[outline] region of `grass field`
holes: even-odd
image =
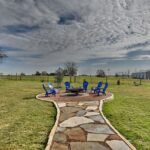
[[[0,101],[0,150],[40,150],[44,149],[45,146],[47,142],[47,138],[50,131],[54,123],[56,114],[56,110],[53,104],[46,102],[42,102],[35,99],[35,95],[44,91],[41,89],[41,85],[40,82],[28,81],[22,81],[0,80],[0,96],[1,94]]]
[[[114,85],[110,87],[110,91],[114,93],[115,97],[114,101],[108,102],[110,103],[105,103],[104,108],[104,113],[114,126],[118,129],[120,133],[126,137],[138,150],[150,150],[150,81],[146,81],[140,86],[136,86],[125,84],[124,84],[120,86],[116,86]]]
[[[35,100],[35,95],[39,93],[43,92],[40,81],[42,80],[54,82],[54,77],[38,77],[30,76],[24,77],[20,80],[19,78],[15,79],[16,78],[14,75],[13,80],[3,79],[0,80],[0,92],[1,96],[0,101],[0,149],[4,150],[7,149],[26,150],[43,149],[47,141],[47,136],[51,129],[55,121],[56,111],[54,107],[51,103],[43,102]],[[115,85],[118,78],[110,77],[108,78],[109,86],[108,90],[115,94],[115,99],[112,101],[104,104],[104,112],[107,117],[111,122],[119,131],[122,134],[133,144],[135,145],[138,150],[150,150],[150,98],[150,81],[142,81],[142,85],[138,86],[133,86],[133,81],[139,82],[140,81],[126,78],[121,78],[121,86]],[[105,78],[88,77],[81,77],[77,77],[76,82],[71,85],[75,86],[81,86],[83,79],[87,79],[90,84],[89,89],[94,86],[95,86],[98,81],[101,80],[105,83]],[[65,76],[64,81],[69,80]]]

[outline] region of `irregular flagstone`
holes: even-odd
[[[67,106],[66,105],[66,103],[59,102],[58,105],[59,108]]]
[[[120,140],[112,140],[110,141],[106,141],[106,142],[112,149],[113,150],[132,150],[127,146],[129,145],[125,144],[126,143]]]
[[[66,105],[66,103],[57,103],[59,108],[67,106]]]
[[[112,135],[111,135],[106,139],[109,140],[122,140],[121,137],[116,134]]]
[[[96,134],[88,133],[87,137],[87,141],[103,141],[104,143],[105,139],[110,135],[106,134]]]
[[[57,127],[56,132],[63,132],[67,129],[62,127]]]
[[[78,104],[79,106],[83,106],[85,104],[83,102],[79,102]]]
[[[79,104],[80,106],[83,105],[90,106],[95,105],[93,106],[98,105],[99,105],[99,101],[86,101],[82,102],[79,102],[78,106]]]
[[[84,132],[81,128],[70,128],[72,129],[67,129],[64,133],[67,135],[69,140],[71,140],[76,141],[74,140],[79,141],[86,141],[86,136]]]
[[[54,142],[52,146],[51,150],[69,150],[67,145],[66,144],[62,144],[60,143]]]
[[[86,131],[92,133],[96,133],[99,134],[97,133],[108,134],[114,134],[114,132],[110,129],[108,125],[102,124],[86,124],[79,126],[84,129]]]
[[[99,107],[97,106],[89,106],[85,109],[88,110],[95,110]]]
[[[82,108],[72,107],[63,107],[60,109],[61,113],[60,117],[59,122],[61,122],[68,119],[68,118],[73,117],[77,114],[75,113],[79,111],[83,109]]]
[[[78,111],[76,115],[79,116],[83,116],[88,112],[85,110],[81,110],[79,111]]]
[[[71,150],[110,150],[108,147],[104,146],[99,143],[95,142],[71,142],[70,144]]]
[[[97,112],[88,112],[83,116],[88,116],[99,115],[99,113]]]
[[[73,118],[68,118],[70,119],[66,120],[60,124],[60,127],[75,127],[79,125],[88,123],[95,122],[93,120],[83,117],[71,117]]]
[[[67,102],[67,106],[72,106],[70,107],[74,106],[77,107],[78,105],[77,106],[78,102],[69,102],[71,103]]]
[[[61,113],[65,114],[72,113],[82,110],[82,108],[78,107],[65,107],[60,109]]]
[[[56,142],[65,143],[67,140],[66,135],[62,133],[56,133],[54,136],[54,141]]]
[[[60,115],[59,122],[62,122],[68,119],[69,118],[76,116],[76,113],[67,113],[69,114],[65,113],[63,113]]]
[[[105,123],[105,122],[102,116],[100,114],[98,115],[91,116],[87,117],[97,122],[101,123]]]

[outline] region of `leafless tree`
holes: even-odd
[[[96,73],[97,77],[105,77],[106,76],[104,70],[98,69]]]
[[[43,71],[42,70],[41,75],[46,76],[48,75],[47,71]]]
[[[75,62],[68,62],[66,63],[65,64],[65,71],[66,69],[68,76],[69,74],[70,80],[71,83],[71,77],[77,74],[77,66]]]
[[[42,74],[38,71],[36,71],[35,75],[38,76],[40,76]]]

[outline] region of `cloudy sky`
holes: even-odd
[[[63,66],[64,63],[68,61],[73,61],[77,63],[80,74],[87,73],[93,75],[98,68],[104,69],[106,72],[109,68],[112,73],[117,72],[128,71],[143,70],[150,69],[150,0],[0,0],[0,50],[8,55],[0,65],[0,72],[7,73],[16,73],[24,72],[29,74],[37,71],[35,70],[53,72],[58,67]]]

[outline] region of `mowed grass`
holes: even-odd
[[[47,102],[43,102],[35,99],[36,94],[43,92],[40,82],[28,81],[20,81],[4,80],[0,79],[0,150],[40,150],[44,149],[47,142],[48,135],[55,121],[56,111],[56,110],[52,103]]]
[[[0,80],[0,92],[1,96],[0,101],[0,149],[4,150],[7,149],[32,150],[37,149],[44,149],[47,139],[49,133],[55,121],[56,111],[53,104],[39,101],[35,99],[35,95],[44,91],[42,90],[40,80],[55,82],[53,77],[40,77],[28,76],[19,81],[5,80]],[[142,85],[138,86],[133,86],[134,81],[138,82],[140,81],[126,78],[121,78],[121,85],[116,85],[116,82],[119,78],[110,77],[108,78],[109,86],[108,91],[114,93],[114,100],[104,104],[103,111],[104,113],[111,122],[116,129],[123,135],[139,150],[150,150],[150,81],[146,80],[142,81]],[[86,79],[89,83],[89,89],[96,86],[98,81],[102,81],[105,82],[105,78],[101,78],[85,76],[83,77],[81,76],[76,78],[76,83],[72,83],[72,86],[77,87],[82,86],[83,79]],[[65,77],[63,82],[67,81],[70,78]],[[64,89],[63,83],[62,84],[62,89]]]
[[[143,81],[142,85],[138,86],[134,86],[131,79],[127,83],[127,79],[124,83],[119,86],[115,85],[110,86],[109,90],[113,93],[115,97],[113,101],[104,104],[104,108],[103,109],[104,113],[106,116],[117,130],[123,135],[139,150],[150,150],[150,81]]]

